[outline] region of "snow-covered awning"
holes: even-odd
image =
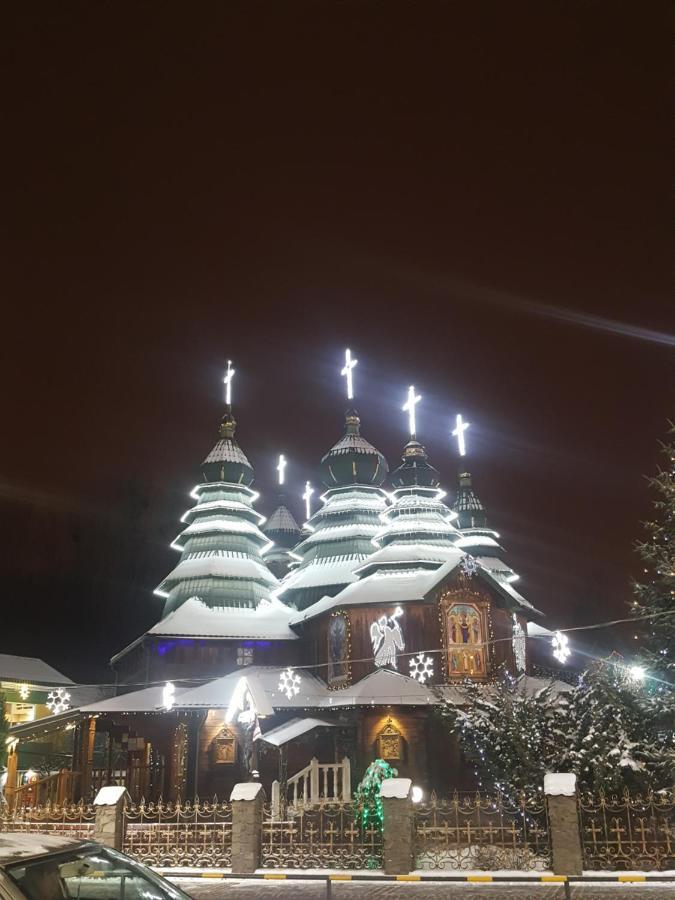
[[[264,741],[275,746],[279,747],[304,734],[319,727],[337,727],[338,723],[316,718],[293,718],[282,725],[278,726],[263,734],[261,738]]]

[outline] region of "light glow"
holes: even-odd
[[[405,412],[408,412],[409,420],[409,430],[411,438],[415,438],[416,434],[416,423],[415,406],[421,399],[421,395],[416,395],[414,386],[412,384],[408,390],[408,397],[406,402],[401,409]]]
[[[169,712],[173,707],[175,702],[175,685],[171,682],[166,682],[162,692],[162,707]]]
[[[553,657],[564,665],[571,654],[571,650],[569,648],[569,641],[566,635],[560,631],[556,631],[553,636],[551,643],[553,650]]]
[[[466,445],[464,436],[464,432],[468,429],[470,423],[463,422],[461,413],[456,415],[456,427],[452,432],[452,436],[457,438],[459,455],[464,457],[466,454]]]
[[[285,482],[285,470],[287,463],[284,455],[280,453],[278,464],[276,468],[278,475],[278,483],[281,487]]]
[[[223,380],[225,387],[225,402],[227,406],[231,406],[232,400],[232,382],[235,371],[232,367],[231,360],[228,360],[226,373]]]
[[[63,688],[58,688],[48,693],[47,703],[46,704],[48,708],[53,715],[57,715],[66,711],[70,708],[70,694]]]
[[[411,799],[413,803],[418,803],[422,801],[424,796],[422,788],[418,786],[413,786],[411,793]]]
[[[21,700],[26,701],[30,696],[30,688],[28,684],[21,684],[18,690]]]
[[[629,667],[629,675],[632,680],[636,682],[640,682],[644,681],[646,673],[644,667],[637,665],[633,665]]]
[[[309,519],[311,515],[311,498],[314,492],[309,481],[307,481],[305,486],[305,490],[303,494],[302,493],[302,498],[305,502],[306,514],[306,519]]]
[[[353,398],[353,378],[352,371],[359,361],[356,359],[352,359],[350,350],[348,347],[345,352],[345,365],[340,372],[342,376],[346,377],[347,397],[351,401]]]

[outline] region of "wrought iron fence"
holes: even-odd
[[[457,792],[449,799],[440,799],[432,792],[429,802],[416,804],[414,808],[414,824],[416,867],[422,869],[470,869],[491,870],[495,869],[542,870],[550,866],[550,841],[545,801],[530,801],[523,798],[515,805],[507,804],[502,797],[489,797],[478,794],[460,796]]]
[[[124,812],[124,851],[144,863],[161,866],[209,866],[228,867],[231,863],[232,829],[232,805],[215,799],[210,802],[196,799],[192,802],[187,801],[139,803],[127,805]]]
[[[359,821],[358,806],[353,801],[323,803],[315,807],[288,808],[281,818],[275,816],[271,805],[265,805],[264,812],[261,856],[263,868],[322,868],[355,869],[378,868],[382,866],[382,832],[373,828],[364,829]]]
[[[95,811],[93,806],[84,802],[59,804],[49,802],[43,805],[31,806],[19,806],[10,812],[8,808],[0,818],[1,830],[43,833],[71,837],[75,839],[93,839],[94,829]]]
[[[661,870],[675,867],[675,796],[668,792],[651,793],[631,796],[627,791],[620,795],[583,795],[579,800],[580,823],[585,867],[589,869],[624,869]]]

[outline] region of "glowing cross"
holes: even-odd
[[[283,485],[285,481],[285,469],[287,462],[284,455],[280,453],[279,457],[279,461],[277,467],[278,477],[278,481],[279,485]]]
[[[461,414],[457,414],[456,419],[456,427],[452,432],[452,436],[457,437],[459,454],[463,457],[466,453],[466,447],[464,433],[469,426],[469,423],[463,422]]]
[[[356,365],[358,361],[357,359],[352,359],[350,349],[346,349],[345,354],[345,365],[341,371],[341,375],[346,377],[347,391],[347,396],[349,400],[353,399],[353,381],[352,370]]]
[[[309,481],[306,482],[305,490],[301,498],[305,501],[306,507],[306,518],[309,519],[311,515],[311,496],[313,495],[314,491]]]
[[[231,406],[231,387],[233,378],[235,371],[232,367],[231,360],[228,360],[226,373],[223,380],[225,385],[225,401],[228,406]]]
[[[408,412],[409,416],[409,429],[411,438],[414,438],[416,434],[416,429],[415,406],[421,400],[421,396],[415,394],[415,388],[411,385],[408,390],[408,398],[405,404],[403,405],[402,410]]]

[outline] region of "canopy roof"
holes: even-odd
[[[300,736],[318,727],[336,727],[337,723],[315,718],[293,718],[282,725],[278,726],[261,735],[261,739],[266,742],[278,747],[283,745]]]

